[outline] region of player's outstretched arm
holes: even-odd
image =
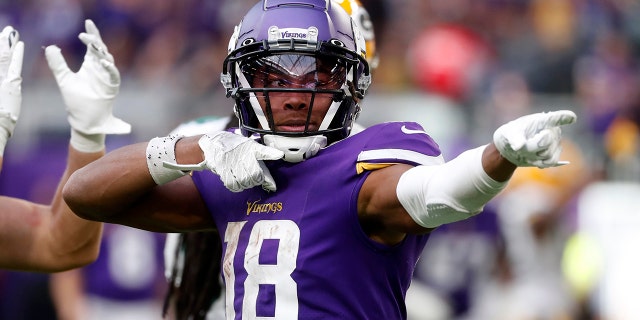
[[[560,160],[561,146],[561,126],[576,122],[576,115],[572,111],[562,110],[560,111],[532,114],[517,119],[502,126],[495,131],[492,143],[465,152],[448,162],[440,165],[410,167],[398,165],[372,172],[363,186],[359,199],[359,213],[362,220],[371,220],[384,226],[385,233],[380,236],[382,241],[390,244],[397,243],[407,233],[423,233],[441,225],[466,219],[482,211],[484,205],[499,193],[505,186],[517,167],[532,166],[544,168],[568,164]]]

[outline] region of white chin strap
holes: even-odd
[[[289,137],[267,134],[263,136],[264,144],[271,147],[278,149],[285,153],[284,160],[288,162],[297,163],[314,156],[319,150],[327,145],[327,138],[321,135],[302,137]]]

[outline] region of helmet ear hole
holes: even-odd
[[[244,40],[243,40],[241,44],[241,46],[245,46],[251,44],[255,42],[255,39],[253,38],[248,38]]]
[[[346,45],[341,41],[337,39],[331,39],[330,42],[331,44],[342,47],[346,47]]]

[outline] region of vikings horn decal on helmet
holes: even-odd
[[[235,99],[235,114],[239,118],[241,129],[244,135],[260,134],[265,144],[283,150],[286,161],[299,162],[316,154],[320,148],[347,137],[360,109],[358,102],[363,98],[371,82],[369,67],[366,57],[365,41],[358,27],[344,9],[328,0],[289,1],[283,0],[265,0],[253,6],[235,29],[229,44],[229,53],[224,63],[221,81],[225,87],[227,96]],[[271,99],[293,93],[308,96],[310,101],[306,106],[307,114],[304,129],[295,131],[277,130],[272,111]],[[320,124],[310,122],[315,103],[329,108]]]

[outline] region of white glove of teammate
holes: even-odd
[[[20,114],[22,96],[21,93],[21,74],[24,52],[24,45],[22,41],[19,41],[19,33],[12,26],[6,26],[0,34],[0,156],[2,156],[8,139],[13,133]]]
[[[576,114],[568,110],[560,110],[560,111],[537,113],[524,116],[503,125],[494,132],[493,139],[494,143],[502,156],[514,164],[521,167],[529,167],[534,166],[540,168],[544,168],[564,165],[569,163],[565,161],[559,161],[561,150],[561,131],[560,126],[570,124],[576,122]]]
[[[88,19],[85,23],[86,32],[80,33],[79,38],[87,47],[83,62],[78,72],[74,73],[70,70],[58,46],[52,45],[45,48],[45,55],[49,66],[61,91],[68,113],[68,120],[73,130],[71,142],[73,146],[87,152],[98,151],[104,146],[104,134],[125,134],[131,132],[131,126],[122,120],[113,116],[112,112],[114,100],[118,93],[121,80],[119,71],[114,64],[114,60],[101,38],[99,31],[93,22]],[[98,135],[99,139],[95,139],[92,135]]]
[[[226,188],[233,192],[239,192],[260,185],[267,191],[276,191],[275,181],[262,160],[277,160],[284,157],[284,153],[280,150],[260,144],[252,139],[229,132],[223,131],[210,134],[204,134],[199,141],[199,145],[203,152],[205,160],[196,165],[180,165],[164,162],[164,167],[179,170],[201,170],[208,169],[219,175]]]

